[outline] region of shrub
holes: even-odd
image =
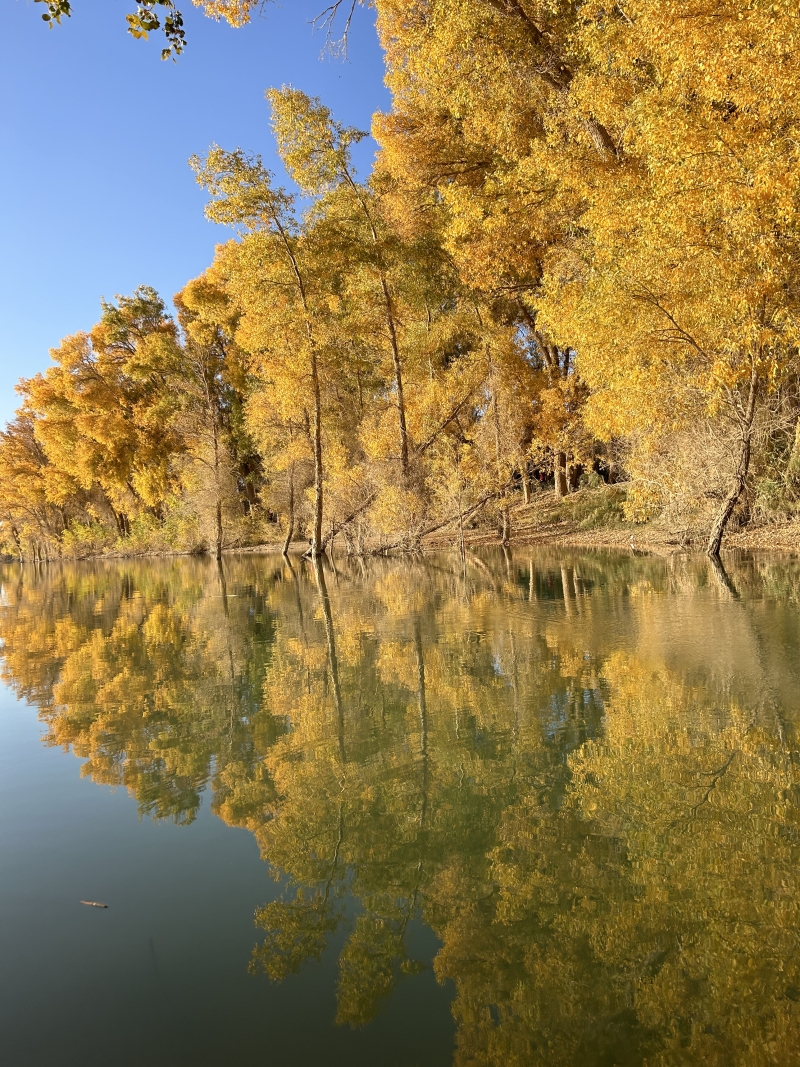
[[[619,525],[626,519],[624,508],[627,494],[624,486],[617,485],[603,486],[594,489],[586,488],[561,500],[559,510],[561,517],[577,523],[581,529],[587,529]]]

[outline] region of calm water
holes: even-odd
[[[470,556],[465,572],[456,556],[326,564],[324,571],[271,556],[198,559],[2,569],[3,690],[0,699],[0,961],[3,1063],[9,1067],[238,1067],[253,1064],[287,1067],[603,1067],[800,1063],[800,563],[759,557],[714,570],[704,559],[540,552]]]

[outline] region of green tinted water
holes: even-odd
[[[0,714],[0,1006],[8,1067],[156,1067],[263,1064],[369,1067],[475,1067],[791,1064],[800,1059],[800,657],[800,566],[793,560],[760,558],[714,568],[703,559],[539,552],[458,557],[334,562],[322,568],[269,556],[171,560],[3,570],[0,614],[6,691]]]

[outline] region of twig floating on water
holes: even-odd
[[[108,905],[104,903],[98,902],[81,900],[80,903],[85,905],[92,906],[100,908],[108,908]]]

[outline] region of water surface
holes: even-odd
[[[602,1067],[790,1064],[800,1059],[800,822],[800,564],[787,558],[745,558],[716,568],[701,558],[535,551],[424,559],[334,560],[320,567],[270,556],[164,560],[2,569],[3,690],[0,700],[0,1005],[4,1061],[11,1067],[165,1067],[266,1064],[365,1067]]]

